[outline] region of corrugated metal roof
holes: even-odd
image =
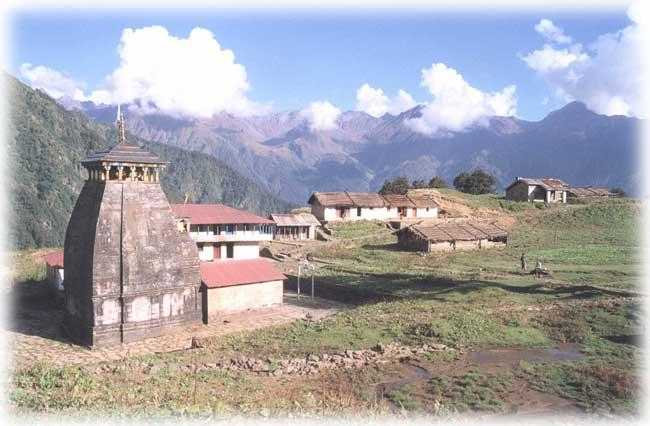
[[[285,280],[286,276],[280,272],[270,260],[262,258],[255,259],[227,260],[207,262],[202,262],[200,265],[201,278],[204,285],[209,288],[215,288],[265,282],[272,281]]]
[[[64,268],[64,250],[56,250],[58,251],[53,251],[46,254],[42,256],[46,264],[51,267]]]
[[[275,222],[276,226],[319,226],[320,223],[313,214],[309,213],[296,213],[294,214],[271,214],[271,219]]]
[[[114,162],[125,163],[148,164],[154,164],[158,165],[163,164],[167,164],[167,162],[159,158],[157,155],[153,154],[138,146],[124,143],[121,143],[105,150],[91,153],[82,161],[82,164],[101,162]]]
[[[266,219],[249,212],[232,208],[221,204],[171,204],[172,212],[179,218],[188,218],[191,224],[274,224],[272,220]]]

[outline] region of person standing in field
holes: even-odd
[[[535,270],[535,274],[536,278],[537,278],[541,277],[543,270],[543,268],[541,260],[538,259],[536,265]]]
[[[522,253],[521,258],[521,267],[522,271],[526,272],[527,270],[527,261],[525,253]]]

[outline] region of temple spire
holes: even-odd
[[[126,143],[126,139],[125,128],[124,118],[121,112],[121,107],[118,103],[116,122],[118,133],[118,144],[124,144]]]

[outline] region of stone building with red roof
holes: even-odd
[[[275,266],[271,260],[259,257],[260,242],[273,240],[274,222],[249,212],[218,204],[173,204],[171,208],[178,221],[179,231],[188,233],[191,239],[195,241],[199,250],[203,315],[204,321],[209,322],[211,317],[224,312],[251,309],[281,304],[283,299],[283,282],[286,278]]]

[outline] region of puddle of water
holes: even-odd
[[[639,347],[642,345],[642,341],[643,337],[642,335],[613,335],[609,336],[603,336],[603,338],[615,343],[633,345]]]
[[[403,365],[402,373],[404,376],[399,379],[378,384],[376,390],[378,398],[385,398],[390,392],[410,384],[430,380],[433,376],[427,369],[413,364],[408,363]]]
[[[555,348],[543,349],[498,349],[474,351],[468,354],[468,358],[471,362],[480,366],[484,365],[505,364],[515,365],[521,361],[539,362],[576,360],[581,358],[585,355],[579,349],[578,344],[562,344]]]

